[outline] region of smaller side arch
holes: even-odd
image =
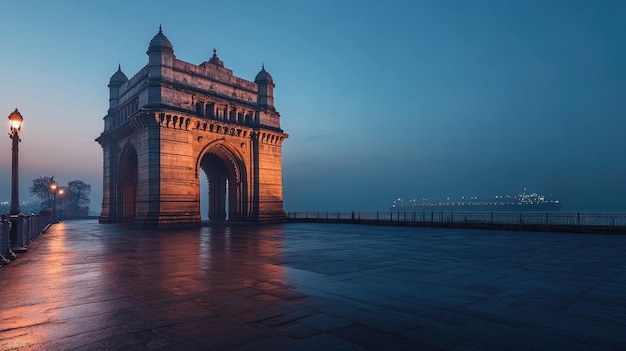
[[[138,199],[138,158],[136,148],[131,142],[127,142],[123,147],[120,154],[118,186],[116,195],[117,199],[116,217],[118,222],[132,222],[137,215]]]

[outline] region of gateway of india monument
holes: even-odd
[[[218,57],[215,50],[208,61],[195,65],[176,58],[172,44],[160,29],[150,42],[147,53],[149,62],[129,80],[119,67],[109,82],[110,95],[108,112],[104,118],[104,131],[96,140],[103,148],[103,193],[102,212],[99,219],[100,223],[132,223],[135,227],[160,228],[196,226],[201,224],[200,201],[201,190],[209,193],[209,219],[258,222],[279,221],[285,218],[282,195],[282,167],[281,144],[289,136],[280,128],[280,114],[274,109],[273,79],[263,66],[253,82],[234,76]],[[208,189],[200,189],[200,176],[208,179]]]

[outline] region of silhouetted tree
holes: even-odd
[[[75,180],[70,182],[64,187],[58,184],[57,191],[57,212],[62,211],[63,217],[82,217],[88,215],[90,201],[89,198],[91,186],[80,180]],[[54,181],[54,177],[49,177],[45,176],[33,180],[33,184],[29,189],[31,194],[42,200],[41,207],[45,207],[52,208],[54,196],[50,186]]]
[[[64,216],[70,217],[74,216],[79,217],[88,215],[90,201],[89,196],[92,187],[80,180],[73,180],[75,181],[70,181],[65,189],[64,210]]]
[[[45,176],[33,180],[33,185],[29,188],[30,194],[35,196],[43,202],[47,203],[53,198],[53,194],[50,185],[54,182],[54,177],[49,177]]]

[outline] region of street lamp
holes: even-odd
[[[53,208],[52,212],[53,220],[56,224],[57,220],[56,215],[56,191],[58,186],[56,182],[57,181],[52,181],[52,182],[50,185],[50,189],[52,190],[53,200]]]
[[[61,188],[58,190],[58,194],[60,197],[61,202],[60,205],[60,213],[59,217],[62,218],[64,206],[63,208],[63,200],[64,190],[65,189]]]
[[[8,118],[10,122],[10,131],[9,136],[12,140],[12,182],[10,215],[18,215],[21,211],[19,201],[19,190],[18,167],[18,153],[19,143],[21,140],[19,137],[19,132],[21,129],[23,118],[16,107],[15,111],[10,114]]]
[[[18,156],[20,138],[19,133],[23,122],[23,118],[16,107],[15,111],[10,114],[8,118],[10,122],[10,131],[9,136],[12,141],[12,167],[11,190],[11,194],[10,217],[11,225],[10,240],[12,245],[17,245],[17,224],[18,216],[21,211],[19,201]]]

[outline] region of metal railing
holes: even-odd
[[[52,214],[21,214],[9,217],[3,213],[0,218],[0,266],[9,263],[11,260],[16,258],[15,252],[24,252],[30,243],[38,238],[53,221]]]
[[[292,220],[364,223],[372,224],[431,225],[444,225],[463,227],[495,227],[508,226],[505,228],[537,227],[541,229],[548,229],[552,226],[556,230],[577,228],[581,231],[592,231],[596,229],[615,232],[626,231],[626,213],[622,214],[563,213],[465,213],[425,211],[394,211],[389,212],[287,212],[288,219]]]

